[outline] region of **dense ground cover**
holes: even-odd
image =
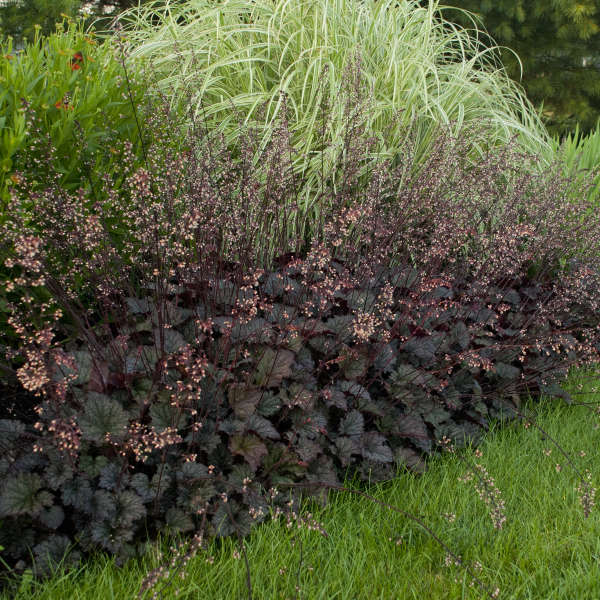
[[[149,96],[147,106],[136,105],[124,69],[125,87],[142,144],[115,140],[110,170],[91,162],[78,190],[66,184],[50,138],[45,145],[39,110],[27,108],[36,154],[35,169],[18,172],[2,229],[2,303],[12,335],[4,340],[3,384],[17,396],[2,405],[0,536],[5,567],[17,574],[32,565],[36,576],[47,574],[70,546],[69,562],[101,550],[116,555],[119,563],[148,551],[148,539],[185,532],[193,541],[184,563],[212,536],[243,536],[273,511],[295,523],[302,493],[320,499],[349,475],[364,483],[388,480],[403,467],[418,469],[424,456],[444,447],[474,442],[500,413],[529,421],[521,406],[523,396],[549,394],[569,400],[559,383],[569,368],[598,362],[600,223],[589,202],[590,177],[574,181],[559,163],[547,167],[515,141],[473,153],[473,139],[496,139],[490,119],[437,128],[424,155],[420,151],[423,130],[418,118],[403,124],[403,152],[392,161],[371,161],[372,140],[363,116],[371,113],[373,98],[364,92],[362,64],[350,57],[339,83],[343,92],[329,108],[319,107],[324,132],[342,111],[345,127],[336,140],[320,139],[320,149],[335,159],[335,178],[320,169],[314,213],[307,212],[299,194],[307,182],[294,163],[293,103],[284,99],[263,148],[262,133],[240,123],[236,143],[218,136],[192,108],[187,119],[170,110],[171,98]],[[498,531],[505,526],[504,503],[488,473],[474,466],[475,483]],[[576,469],[585,517],[590,512],[595,487],[584,472]],[[164,569],[149,578],[154,584],[165,577]],[[465,562],[465,569],[479,586],[477,575]]]
[[[478,446],[481,456],[473,448],[429,459],[426,474],[403,473],[392,481],[366,489],[374,498],[416,514],[469,563],[480,563],[477,573],[490,588],[501,587],[500,597],[509,600],[546,598],[591,600],[600,594],[596,573],[600,550],[600,521],[595,508],[587,520],[582,515],[576,479],[560,450],[541,433],[524,427],[522,422],[502,425],[498,421]],[[250,570],[255,598],[369,599],[410,598],[481,598],[481,589],[471,586],[468,575],[446,558],[445,551],[417,524],[402,515],[353,494],[333,492],[325,508],[305,506],[328,535],[306,528],[287,528],[284,521],[266,523],[251,534],[245,544]],[[109,600],[135,597],[147,572],[160,564],[156,550],[145,561],[133,561],[121,569],[107,555],[99,555],[80,570],[55,575],[48,583],[23,582],[14,600],[50,600],[58,597],[85,600],[101,597]],[[571,376],[567,388],[579,401],[592,404],[568,406],[560,400],[528,403],[526,409],[537,415],[537,424],[573,458],[577,468],[597,473],[600,426],[589,410],[597,407],[597,379],[582,372]],[[162,598],[243,598],[247,596],[245,564],[233,539],[211,544],[188,564],[186,579],[162,590]],[[495,481],[505,503],[506,523],[501,531],[495,530],[487,510],[471,483],[461,481],[474,463],[484,466]],[[161,546],[166,560],[173,555],[166,540]],[[353,489],[362,489],[346,482]]]

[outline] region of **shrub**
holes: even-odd
[[[76,189],[82,185],[88,185],[88,162],[95,161],[97,170],[110,169],[115,157],[109,150],[115,139],[127,139],[135,143],[137,132],[130,98],[123,96],[125,90],[123,69],[115,55],[116,45],[110,41],[98,41],[91,32],[84,32],[81,22],[63,21],[55,33],[45,38],[38,35],[19,52],[13,52],[11,38],[2,40],[0,51],[0,179],[1,220],[9,195],[9,187],[18,177],[18,172],[25,169],[33,175],[46,136],[50,138],[55,156],[57,173],[62,179],[65,189]],[[130,88],[136,105],[143,97],[143,87],[133,75]],[[37,130],[32,129],[31,113],[39,117]],[[112,129],[105,127],[109,122]]]
[[[353,119],[375,140],[360,168],[363,176],[379,157],[399,162],[407,141],[404,137],[408,124],[416,120],[413,168],[423,166],[442,127],[451,127],[455,134],[463,125],[486,118],[492,126],[470,142],[475,153],[519,135],[524,148],[540,151],[548,146],[548,136],[535,112],[517,86],[507,77],[492,49],[486,48],[474,34],[447,23],[435,0],[423,8],[416,2],[358,2],[353,0],[285,1],[260,0],[249,4],[243,0],[196,0],[180,4],[148,2],[119,16],[126,37],[133,45],[131,57],[147,59],[152,65],[158,89],[170,97],[173,106],[178,106],[191,94],[195,114],[201,117],[208,127],[222,131],[231,150],[239,153],[240,139],[239,119],[257,128],[260,142],[253,158],[256,167],[282,108],[280,91],[284,92],[288,101],[294,172],[301,177],[300,203],[305,210],[317,210],[315,203],[322,171],[334,177],[336,156],[342,146],[349,113],[336,102],[345,66],[355,51],[364,71],[361,92],[373,95],[370,111]],[[331,117],[326,127],[320,115],[324,104]]]
[[[197,532],[196,548],[204,535],[241,535],[270,514],[295,514],[300,489],[327,489],[349,470],[370,481],[390,477],[398,466],[420,467],[423,454],[434,452],[441,437],[444,445],[476,438],[491,416],[518,415],[521,394],[542,391],[568,398],[557,384],[568,366],[598,361],[599,221],[582,219],[587,204],[572,202],[565,192],[570,183],[556,168],[540,176],[527,169],[527,157],[507,147],[472,164],[467,159],[472,130],[439,136],[419,176],[413,174],[409,153],[395,169],[386,160],[360,185],[357,167],[369,142],[357,125],[345,138],[337,191],[323,182],[322,223],[309,240],[288,237],[287,224],[301,213],[293,203],[298,184],[289,158],[290,144],[285,98],[281,122],[263,156],[264,178],[252,168],[252,135],[245,136],[240,159],[233,159],[222,138],[207,137],[200,123],[190,132],[165,110],[152,112],[146,124],[151,131],[164,118],[142,169],[134,166],[129,145],[121,145],[119,176],[107,174],[94,199],[64,189],[52,179],[31,205],[32,220],[22,219],[21,204],[29,201],[27,177],[17,186],[2,237],[9,275],[0,283],[20,345],[8,351],[7,369],[29,394],[29,405],[3,406],[0,511],[3,522],[0,541],[13,568],[22,569],[33,552],[36,573],[44,575],[75,541],[74,561],[84,552],[101,549],[125,559],[144,549],[146,539],[160,532]],[[186,131],[189,151],[172,152],[160,139],[168,132]],[[89,309],[79,301],[82,291],[94,299]],[[36,292],[42,285],[50,294],[40,301]],[[569,226],[574,234],[572,241],[560,235]],[[501,528],[501,506],[493,513]]]

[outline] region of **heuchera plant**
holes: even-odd
[[[144,126],[154,135],[143,168],[137,168],[129,144],[119,146],[121,172],[98,174],[94,187],[74,193],[61,188],[49,167],[48,181],[33,183],[22,173],[9,207],[11,218],[1,231],[6,275],[0,285],[19,344],[5,347],[7,380],[24,388],[16,406],[1,406],[0,541],[14,570],[24,569],[33,551],[36,573],[47,573],[73,543],[71,561],[96,548],[116,554],[121,561],[136,554],[159,532],[195,533],[195,549],[206,535],[243,535],[274,511],[296,514],[300,494],[336,487],[349,471],[371,481],[391,478],[400,466],[422,471],[424,455],[477,438],[495,416],[523,416],[519,404],[524,393],[557,395],[570,400],[558,383],[569,367],[598,361],[600,223],[587,215],[586,203],[570,196],[570,182],[555,168],[536,176],[527,167],[532,159],[506,146],[473,163],[467,160],[468,129],[458,138],[441,133],[423,170],[411,175],[412,147],[407,147],[399,167],[382,161],[364,186],[356,182],[368,141],[356,127],[345,139],[339,162],[341,185],[335,193],[322,181],[321,221],[312,223],[306,239],[289,239],[287,224],[303,215],[290,207],[299,184],[292,170],[286,118],[280,121],[264,154],[264,179],[251,169],[253,131],[248,131],[238,160],[233,160],[220,139],[206,138],[199,122],[176,152],[168,140],[177,129],[168,112],[152,107]],[[502,506],[495,493],[489,496],[497,528],[502,526]],[[484,491],[494,480],[474,470]],[[350,67],[346,75],[351,85],[361,72]],[[353,98],[357,108],[369,109],[363,98]],[[154,572],[146,587],[158,582]]]

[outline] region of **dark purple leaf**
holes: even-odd
[[[268,452],[266,445],[257,437],[254,435],[236,435],[231,438],[229,445],[230,450],[233,454],[242,456],[248,463],[254,472],[256,471],[262,460],[266,456]]]
[[[393,461],[393,455],[391,450],[386,441],[385,437],[376,432],[367,432],[363,434],[361,441],[362,443],[362,454],[366,459],[383,463],[389,463]]]
[[[234,383],[229,385],[228,390],[228,397],[229,403],[232,407],[237,418],[247,420],[256,410],[264,391],[258,388],[241,383]]]
[[[340,435],[355,436],[361,436],[364,430],[364,419],[362,414],[356,410],[352,410],[340,423],[338,432]]]

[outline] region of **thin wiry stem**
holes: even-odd
[[[456,554],[434,533],[432,529],[425,524],[422,519],[393,505],[378,499],[364,491],[325,482],[310,482],[306,483],[281,483],[279,487],[294,488],[317,488],[325,490],[334,490],[354,494],[367,499],[383,507],[403,515],[416,523],[421,527],[454,559],[457,564],[461,565],[481,588],[491,600],[496,600],[496,598],[486,585],[475,575],[470,567]]]

